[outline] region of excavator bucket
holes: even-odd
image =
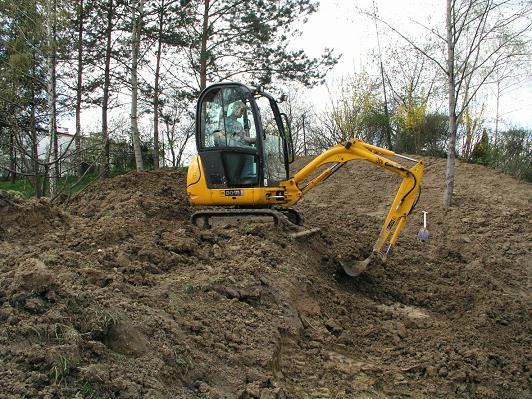
[[[345,274],[351,277],[356,277],[365,272],[367,268],[374,258],[373,254],[364,260],[340,260],[339,262]]]

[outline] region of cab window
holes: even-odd
[[[264,146],[264,170],[265,178],[272,184],[274,184],[287,179],[286,173],[284,155],[284,144],[280,134],[277,122],[269,100],[264,97],[258,97],[256,101],[260,111],[261,119],[263,125],[264,135],[263,148]]]
[[[204,148],[227,147],[256,148],[256,134],[255,125],[249,99],[246,92],[237,87],[223,87],[212,90],[204,96],[201,107],[201,117],[200,121],[201,125],[202,145]]]

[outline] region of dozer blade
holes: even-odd
[[[321,231],[320,228],[313,228],[311,229],[306,230],[302,230],[292,233],[288,234],[288,238],[289,237],[292,239],[297,239],[314,235],[320,232]]]
[[[364,260],[338,260],[343,270],[348,276],[352,277],[356,277],[363,273],[367,268],[374,258],[373,253],[369,257]]]

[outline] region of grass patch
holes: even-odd
[[[113,314],[107,311],[103,311],[101,312],[97,312],[96,319],[96,324],[103,333],[105,335],[107,335],[109,331],[112,326],[116,325],[117,321]]]
[[[0,180],[0,190],[16,191],[22,193],[25,197],[29,197],[34,195],[34,190],[32,186],[27,179],[17,179],[15,182]]]
[[[59,355],[50,371],[50,376],[56,384],[62,382],[65,377],[69,375],[70,371],[70,365],[69,361],[66,356]]]
[[[78,183],[79,178],[76,176],[67,176],[59,179],[58,184],[58,191],[66,195],[72,195],[82,190],[88,185],[99,178],[99,173],[86,174]],[[35,190],[32,184],[28,178],[19,178],[13,183],[10,181],[0,180],[0,190],[7,190],[20,192],[22,194],[27,198],[35,196]],[[129,171],[114,171],[109,175],[112,177],[127,173]],[[49,188],[49,184],[47,180],[45,187],[47,192]],[[43,184],[43,179],[41,178],[40,186]]]
[[[96,389],[95,389],[91,383],[87,381],[83,381],[80,390],[77,392],[80,393],[84,399],[97,399],[98,397]]]

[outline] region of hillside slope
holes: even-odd
[[[55,207],[44,201],[26,201],[0,194],[0,398],[388,398],[403,397],[426,398],[470,397],[481,398],[528,398],[531,388],[530,295],[532,186],[478,165],[457,164],[456,206],[446,212],[441,205],[445,160],[428,159],[422,196],[401,237],[396,252],[385,265],[376,265],[356,280],[337,273],[338,258],[367,256],[400,180],[396,177],[362,162],[349,165],[306,196],[297,207],[305,214],[308,227],[321,227],[321,234],[301,240],[289,240],[284,232],[263,224],[224,225],[201,231],[187,222],[192,210],[186,202],[184,174],[172,171],[132,173],[94,184],[65,207]],[[414,237],[422,222],[421,210],[428,211],[431,240],[423,244]]]

